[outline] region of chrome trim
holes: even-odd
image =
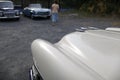
[[[39,14],[37,13],[32,15],[35,17],[47,17],[52,15],[50,14]]]
[[[9,19],[20,18],[20,16],[15,16],[9,17],[3,16],[5,17],[0,17],[0,19]]]
[[[31,80],[44,80],[41,76],[41,75],[34,64],[34,65],[31,67],[31,69],[30,69],[30,78]],[[36,71],[38,73],[36,74],[34,71]],[[35,68],[33,69],[33,68]],[[35,70],[34,70],[35,69]]]
[[[30,71],[30,79],[33,80],[33,72],[31,68]]]

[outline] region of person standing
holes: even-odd
[[[57,1],[58,0],[55,0],[51,7],[52,17],[52,22],[54,27],[56,25],[54,24],[58,21],[58,17],[59,5]]]

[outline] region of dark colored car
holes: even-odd
[[[47,8],[43,8],[42,9],[41,4],[29,4],[29,6],[25,8],[24,9],[23,13],[24,15],[32,18],[32,19],[36,17],[49,18],[50,18],[51,14],[51,10]]]
[[[14,5],[14,9],[17,10],[21,11],[20,12],[20,14],[23,14],[23,9],[22,5]]]
[[[14,10],[14,6],[12,1],[0,1],[0,20],[5,19],[15,19],[19,20],[20,16],[20,14],[19,10]]]

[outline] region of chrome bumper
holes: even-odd
[[[43,80],[36,67],[35,68],[34,64],[30,70],[30,80]]]
[[[50,16],[51,15],[33,15],[33,17],[39,17],[46,18]]]
[[[31,68],[30,70],[30,80],[34,80],[33,77],[33,72]]]
[[[4,17],[0,17],[0,19],[16,19],[21,17],[19,16],[13,16],[9,17],[5,16]]]

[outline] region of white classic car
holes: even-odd
[[[34,80],[120,80],[120,28],[108,28],[105,30],[87,30],[84,32],[74,32],[67,35],[62,38],[58,43],[52,44],[50,42],[40,39],[34,40],[31,46],[34,64],[32,67],[31,71],[30,69],[31,79]]]
[[[24,15],[32,18],[32,19],[36,17],[50,18],[51,14],[51,10],[47,8],[43,8],[42,9],[41,4],[29,4],[29,6],[24,8],[23,13]]]

